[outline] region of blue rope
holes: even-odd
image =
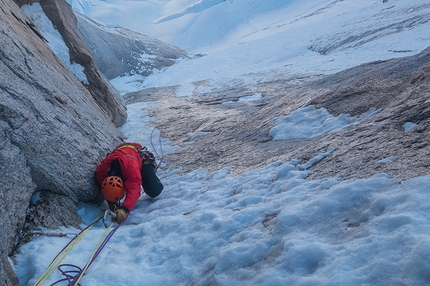
[[[64,281],[68,281],[68,285],[72,285],[69,283],[72,283],[75,277],[81,273],[82,269],[79,267],[75,265],[71,264],[62,264],[58,266],[58,269],[65,278],[61,279],[57,281],[50,285],[52,286]],[[73,269],[67,270],[63,270],[64,267],[69,267]],[[77,284],[78,286],[81,284]]]
[[[80,286],[78,280],[86,273],[83,273],[84,269],[88,269],[89,267],[94,261],[103,249],[113,235],[122,224],[128,219],[128,214],[127,217],[110,232],[103,241],[100,245],[91,259],[87,263],[84,268],[80,268],[79,266],[71,264],[62,264],[58,266],[58,269],[65,278],[58,280],[49,286],[53,286],[59,283],[64,281],[68,281],[68,286]],[[68,270],[64,270],[65,267],[73,268]]]
[[[83,234],[97,222],[101,220],[104,216],[100,216],[100,217],[95,219],[91,224],[86,227],[77,235],[72,239],[67,244],[57,255],[52,261],[45,271],[35,284],[35,286],[42,285],[45,280],[50,276],[53,270],[52,268],[56,263],[59,259],[58,263],[59,263],[63,260],[65,256],[64,257],[60,259],[60,257],[65,254],[63,253],[66,251],[70,251],[74,246],[75,241],[77,241],[82,238]]]

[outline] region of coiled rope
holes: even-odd
[[[80,285],[78,284],[80,280],[84,275],[86,271],[89,267],[94,261],[108,242],[113,235],[118,229],[122,224],[124,224],[128,217],[128,214],[125,219],[112,230],[103,240],[101,239],[98,245],[98,246],[89,260],[85,266],[80,272],[78,275],[76,275],[72,282],[67,285],[71,286]],[[102,238],[104,237],[106,233],[107,233],[114,223],[112,223],[108,229],[105,232]]]
[[[38,286],[43,284],[45,281],[52,273],[58,266],[61,262],[85,234],[92,226],[103,218],[103,212],[101,212],[92,223],[85,228],[66,245],[57,255],[52,261],[41,276],[36,282],[33,286]]]
[[[76,244],[92,226],[103,218],[103,211],[94,221],[83,230],[63,248],[60,252],[54,259],[39,279],[35,284],[35,286],[42,285],[51,274],[56,267],[65,278],[59,280],[51,284],[51,286],[55,285],[64,281],[68,281],[68,286],[73,286],[80,285],[79,282],[89,267],[94,261],[113,235],[122,224],[126,221],[128,216],[110,232],[108,231],[113,227],[114,222],[112,222],[108,228],[104,232],[95,250],[90,258],[86,264],[82,269],[78,266],[71,264],[60,264],[61,262],[73,248]],[[70,268],[72,269],[65,270],[65,268]]]

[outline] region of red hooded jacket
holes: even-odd
[[[142,145],[138,143],[126,143],[121,144],[108,155],[99,165],[96,169],[95,174],[97,182],[101,185],[103,181],[107,176],[107,174],[113,160],[118,159],[121,167],[122,174],[122,178],[126,194],[126,198],[122,204],[129,212],[131,210],[140,196],[142,180],[140,171],[142,167],[142,162],[140,157],[138,151],[142,150]]]

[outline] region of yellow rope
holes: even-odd
[[[43,284],[46,280],[58,266],[61,262],[85,234],[92,226],[88,228],[83,231],[80,232],[79,235],[75,238],[73,242],[69,244],[66,248],[62,250],[50,264],[46,269],[39,279],[38,279],[34,285],[34,286],[38,286]],[[101,218],[104,212],[101,212],[96,218],[93,222],[94,222]]]
[[[90,265],[93,258],[97,252],[101,244],[103,243],[104,239],[111,228],[113,226],[114,222],[113,221],[107,229],[106,229],[98,243],[97,246],[94,251],[87,263],[81,272],[78,278],[74,284],[72,285],[78,285],[79,282],[83,276]]]

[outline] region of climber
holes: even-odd
[[[141,185],[146,194],[151,197],[155,197],[159,195],[163,189],[163,185],[155,173],[158,167],[153,154],[140,144],[126,142],[121,144],[105,157],[95,170],[95,177],[108,204],[111,211],[115,212],[115,216],[111,217],[118,223],[121,223],[126,217],[128,213],[133,207],[140,196],[141,192]],[[125,198],[121,205],[120,201],[125,195]]]

